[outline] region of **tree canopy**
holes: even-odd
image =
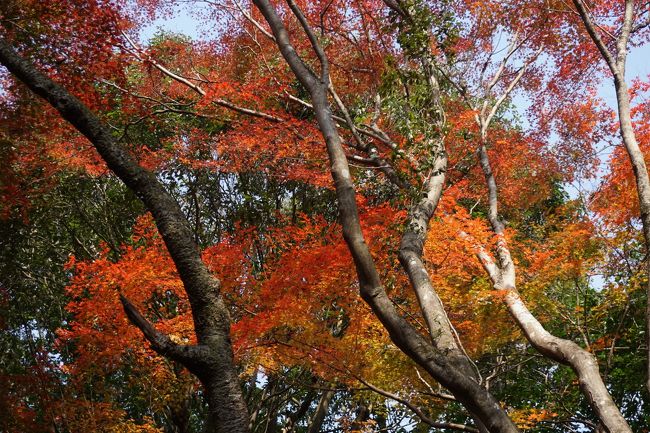
[[[649,432],[650,424],[650,181],[645,158],[650,146],[650,77],[630,77],[625,68],[650,41],[650,6],[644,1],[304,0],[7,0],[0,3],[0,405],[1,432],[199,432],[244,433],[391,432]],[[180,15],[197,21],[197,38],[171,32],[159,24]],[[605,88],[616,97],[614,106],[601,97]]]

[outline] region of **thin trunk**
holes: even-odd
[[[430,278],[422,260],[423,249],[429,222],[432,217],[440,199],[444,185],[447,166],[447,158],[445,154],[443,145],[441,143],[436,146],[440,155],[436,157],[433,172],[425,183],[425,192],[422,198],[411,210],[400,245],[399,256],[400,263],[408,276],[417,298],[434,345],[439,350],[446,352],[452,352],[458,350],[458,346],[442,303],[432,285]]]
[[[429,228],[429,223],[436,209],[444,187],[447,164],[447,157],[443,141],[432,144],[432,150],[434,162],[429,178],[424,182],[424,194],[418,203],[411,209],[404,233],[401,240],[399,252],[399,261],[408,276],[414,291],[427,326],[431,342],[435,350],[454,359],[461,370],[465,375],[479,382],[480,377],[477,369],[465,352],[445,311],[444,306],[432,284],[431,279],[422,259],[424,245]],[[476,414],[470,413],[480,432],[488,431]]]
[[[647,301],[646,306],[646,328],[645,335],[647,351],[646,356],[646,387],[650,393],[650,181],[644,156],[637,142],[631,118],[631,112],[628,88],[625,81],[624,72],[619,72],[614,78],[617,100],[621,136],[631,163],[635,177],[646,252],[646,272],[648,276],[646,286]]]
[[[358,431],[362,431],[365,424],[368,420],[370,416],[370,409],[367,405],[363,404],[359,404],[354,422],[352,423],[350,428],[352,432]]]
[[[310,421],[310,424],[308,428],[307,433],[316,433],[320,432],[322,426],[326,416],[328,412],[330,403],[334,395],[334,390],[328,390],[323,392],[315,412]]]
[[[190,419],[191,411],[191,400],[189,396],[176,405],[174,405],[169,408],[171,421],[172,425],[171,428],[174,433],[190,433],[191,431]]]
[[[648,279],[646,290],[647,299],[646,310],[646,328],[645,332],[646,344],[646,388],[650,393],[650,181],[644,156],[638,145],[633,127],[628,89],[625,79],[627,54],[630,37],[633,31],[636,4],[635,0],[625,0],[625,8],[621,28],[613,51],[605,44],[589,10],[582,0],[572,0],[587,32],[612,73],[616,93],[621,136],[632,166],[635,177],[646,251],[646,272]]]
[[[314,397],[314,392],[310,390],[305,397],[305,398],[297,410],[289,416],[287,421],[285,425],[282,430],[283,433],[291,433],[295,431],[297,424],[307,413],[313,401]]]
[[[571,367],[578,377],[579,385],[583,394],[587,399],[590,405],[609,433],[631,433],[632,431],[613,400],[600,375],[598,363],[594,355],[582,348],[574,342],[556,337],[549,333],[530,312],[523,302],[514,286],[507,285],[502,288],[506,291],[505,301],[511,314],[527,338],[538,351],[549,358]]]
[[[393,342],[444,386],[449,389],[470,412],[476,415],[490,432],[519,432],[501,407],[498,401],[473,378],[463,372],[464,362],[437,351],[396,311],[381,282],[373,260],[361,230],[354,186],[338,132],[328,103],[329,71],[327,59],[301,13],[290,0],[288,2],[308,37],[321,63],[321,76],[317,77],[306,65],[293,48],[286,29],[275,9],[267,0],[254,0],[272,30],[281,53],[300,82],[310,93],[319,128],[325,140],[339,205],[340,220],[344,237],[354,261],[358,277],[361,295],[388,331]]]
[[[505,239],[503,222],[498,218],[498,198],[496,181],[491,168],[486,146],[486,137],[484,132],[479,150],[479,158],[488,189],[488,201],[489,205],[488,218],[498,239],[496,248],[498,260],[498,265],[481,256],[484,265],[489,274],[496,289],[506,291],[504,299],[510,313],[530,343],[544,356],[571,367],[577,375],[581,389],[595,413],[610,433],[631,433],[631,429],[623,417],[608,391],[600,374],[597,361],[593,355],[572,341],[559,338],[549,333],[527,308],[516,288],[515,266]]]

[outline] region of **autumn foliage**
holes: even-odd
[[[574,11],[566,2],[427,1],[397,1],[409,13],[401,16],[389,1],[296,1],[330,63],[330,107],[354,179],[362,233],[392,306],[427,342],[431,339],[412,283],[399,261],[402,238],[428,179],[437,176],[435,141],[448,159],[441,198],[423,236],[423,266],[443,305],[456,339],[486,388],[521,431],[547,432],[598,426],[599,421],[571,370],[539,354],[508,311],[507,290],[492,281],[482,250],[498,258],[505,244],[516,271],[516,291],[536,319],[554,335],[573,341],[593,356],[616,404],[635,431],[647,431],[648,394],[641,385],[647,277],[636,178],[620,139],[617,112],[598,95],[607,72]],[[183,210],[203,263],[220,284],[219,293],[227,309],[234,361],[255,432],[307,432],[329,390],[334,393],[321,431],[428,431],[437,422],[474,427],[478,418],[432,379],[409,353],[399,349],[371,307],[361,296],[358,270],[340,225],[330,158],[308,92],[287,65],[260,11],[245,1],[197,2],[195,10],[182,12],[181,2],[60,0],[54,1],[10,1],[0,6],[0,37],[93,111],[140,166],[152,172]],[[155,219],[115,177],[93,143],[60,118],[58,112],[3,70],[0,83],[0,219],[9,228],[1,230],[0,303],[0,344],[21,354],[0,368],[0,431],[201,432],[209,404],[201,381],[179,362],[161,355],[124,311],[124,296],[154,328],[178,345],[197,345],[196,319],[187,291]],[[645,157],[650,150],[650,118],[647,77],[639,77],[631,86],[633,130]],[[289,2],[274,2],[305,65],[316,72],[322,66]],[[207,28],[194,39],[162,30],[150,37],[151,27],[178,13],[192,16]],[[624,2],[596,1],[589,13],[612,17],[603,32],[617,32]],[[633,46],[647,43],[648,14],[639,4]],[[59,316],[37,316],[45,291],[54,295]],[[422,71],[429,71],[439,81],[439,108],[432,102],[431,85]],[[480,158],[483,147],[496,185],[494,192]],[[491,217],[495,190],[502,233]],[[32,277],[51,265],[57,271],[44,280]],[[37,297],[21,305],[25,292]],[[45,209],[66,209],[52,216]]]

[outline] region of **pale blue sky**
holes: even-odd
[[[141,41],[146,41],[159,31],[163,31],[184,34],[195,40],[200,40],[206,31],[210,32],[211,24],[197,18],[197,16],[211,7],[208,3],[192,5],[194,13],[183,7],[178,7],[173,15],[169,18],[156,20],[156,22],[141,31],[140,35]],[[627,72],[626,76],[629,83],[637,77],[647,81],[650,77],[650,43],[641,47],[635,47],[631,49],[628,58]],[[601,82],[597,93],[610,108],[616,109],[616,98],[612,80],[607,78]],[[514,101],[525,122],[525,111],[529,105],[529,101],[525,97],[515,94]],[[604,152],[601,156],[605,164],[609,152]],[[596,186],[596,182],[588,182],[587,190]]]
[[[170,18],[162,19],[158,19],[151,25],[143,29],[140,33],[140,37],[142,41],[146,41],[151,38],[154,34],[161,30],[168,32],[183,34],[189,36],[194,40],[201,39],[202,32],[205,31],[206,23],[192,15],[185,7],[178,7]],[[205,10],[209,5],[199,6],[194,7],[195,10]]]
[[[187,35],[196,40],[201,38],[202,33],[210,26],[198,19],[185,8],[179,7],[171,18],[157,20],[154,24],[143,29],[140,34],[141,39],[145,41],[152,37],[159,30]],[[635,78],[647,79],[650,75],[650,44],[636,48],[632,48],[628,57],[627,76],[629,81]],[[616,104],[616,100],[614,90],[611,81],[607,80],[600,87],[599,94],[610,107],[615,108]],[[195,13],[210,6],[206,4],[203,6],[193,6]]]

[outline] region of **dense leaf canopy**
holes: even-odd
[[[0,5],[0,92],[0,431],[5,432],[370,432],[468,431],[473,432],[650,432],[649,357],[650,184],[644,158],[650,150],[649,77],[625,77],[625,67],[650,40],[650,7],[643,1],[320,0],[316,1],[4,0]],[[200,33],[191,37],[164,28],[175,19],[196,20]],[[246,427],[228,428],[223,412],[245,421]],[[599,97],[609,88],[616,90],[616,107]]]

